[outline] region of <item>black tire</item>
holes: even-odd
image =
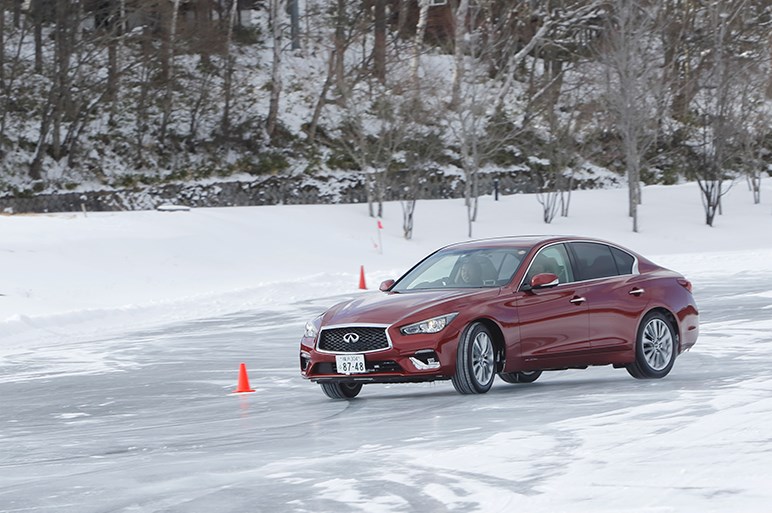
[[[629,374],[637,379],[657,379],[665,377],[673,367],[678,350],[678,340],[675,329],[669,319],[660,312],[649,312],[644,318],[639,327],[636,340],[635,355],[635,361],[626,367]]]
[[[496,349],[490,332],[484,324],[475,321],[467,327],[460,338],[457,353],[456,372],[452,379],[453,386],[460,394],[479,394],[486,393],[491,387],[496,374]]]
[[[514,384],[521,383],[532,383],[538,379],[541,375],[543,371],[518,371],[520,372],[499,373],[499,377],[504,381],[508,383]]]
[[[322,390],[326,396],[332,399],[343,399],[347,400],[355,398],[360,392],[362,388],[362,383],[331,382],[326,382],[324,383],[320,383]]]

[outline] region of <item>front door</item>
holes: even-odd
[[[519,320],[520,342],[520,354],[525,363],[543,361],[544,365],[563,365],[557,359],[570,358],[589,349],[589,316],[587,302],[583,294],[585,290],[584,285],[575,282],[571,265],[564,244],[553,244],[542,249],[534,258],[526,274],[525,283],[530,283],[530,279],[537,274],[547,272],[557,275],[560,283],[555,287],[515,293]],[[534,368],[540,367],[535,363]]]

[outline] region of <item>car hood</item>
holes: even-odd
[[[428,290],[404,293],[380,293],[368,294],[334,306],[324,315],[323,324],[328,326],[333,325],[362,324],[393,324],[408,318],[415,322],[424,319],[419,314],[425,312],[428,318],[454,312],[473,300],[479,301],[482,296],[498,295],[500,289],[447,290]],[[413,318],[414,314],[422,318]]]

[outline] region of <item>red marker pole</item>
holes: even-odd
[[[383,227],[382,223],[380,219],[378,219],[377,224],[378,231],[378,235],[379,243],[378,241],[379,254],[383,254],[382,236],[381,234]]]

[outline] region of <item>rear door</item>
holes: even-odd
[[[589,334],[590,346],[593,351],[605,351],[633,349],[636,337],[637,323],[648,303],[645,288],[641,286],[642,279],[638,273],[635,257],[620,249],[605,244],[592,242],[572,242],[568,244],[574,260],[577,277],[585,287],[583,292],[587,302],[589,321]]]

